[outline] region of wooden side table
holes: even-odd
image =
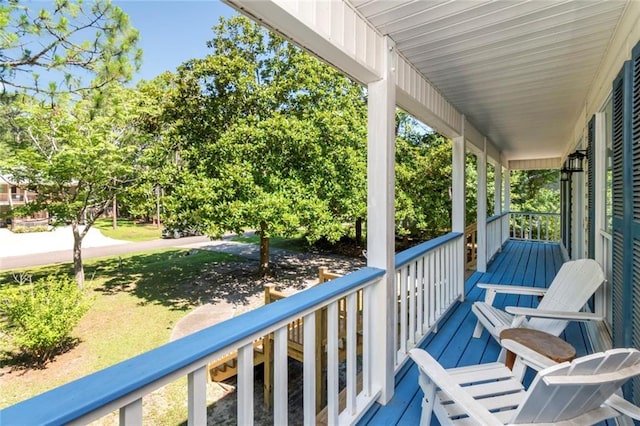
[[[576,356],[576,351],[573,346],[560,338],[545,332],[533,329],[523,328],[511,328],[503,330],[500,334],[500,339],[508,339],[513,340],[546,357],[554,361],[559,363],[573,360]],[[505,365],[512,370],[516,356],[511,351],[507,351]]]

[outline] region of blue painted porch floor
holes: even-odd
[[[558,244],[521,241],[509,241],[489,266],[486,273],[477,272],[468,278],[465,284],[465,301],[457,305],[443,320],[437,333],[431,333],[421,345],[446,368],[492,362],[497,359],[500,347],[485,330],[479,339],[472,338],[477,319],[470,309],[473,302],[484,299],[484,291],[476,286],[478,282],[546,287],[550,284],[563,262],[561,251]],[[375,404],[359,423],[362,425],[417,425],[420,420],[422,392],[418,385],[418,372],[413,362],[408,361],[396,377],[395,397],[386,405]],[[591,349],[584,326],[574,322],[569,325],[561,337],[576,347],[577,357],[590,353]],[[535,306],[533,298],[529,296],[497,295],[493,306]],[[438,424],[434,417],[432,423]]]

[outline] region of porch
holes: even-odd
[[[522,285],[540,287],[548,286],[564,261],[559,243],[521,240],[509,240],[484,273],[476,272],[465,281],[465,300],[457,305],[442,321],[437,331],[430,334],[419,347],[426,350],[446,368],[470,365],[496,361],[501,347],[484,331],[481,337],[477,339],[471,338],[476,324],[476,318],[471,311],[472,303],[483,298],[484,292],[475,285],[480,282],[487,283]],[[419,423],[422,393],[418,385],[418,372],[413,363],[409,361],[395,376],[395,395],[384,407],[377,403],[364,415],[359,424],[409,425]],[[567,328],[561,337],[576,348],[577,357],[593,352],[585,325],[573,322]],[[536,306],[532,296],[502,295],[494,301],[494,306]],[[532,376],[530,373],[525,379],[531,380]]]
[[[397,304],[386,317],[380,316],[371,297],[385,271],[369,267],[335,280],[328,286],[318,286],[194,334],[0,411],[2,424],[57,424],[71,422],[87,423],[119,409],[121,424],[143,424],[143,400],[154,390],[187,375],[189,392],[186,416],[190,425],[207,423],[206,374],[208,363],[233,350],[238,350],[238,373],[237,388],[238,424],[254,424],[254,406],[261,403],[254,395],[254,373],[253,362],[254,340],[274,333],[274,389],[273,414],[274,424],[298,423],[313,424],[316,420],[316,312],[327,309],[326,420],[328,424],[414,424],[419,420],[421,405],[416,370],[407,356],[408,350],[416,346],[424,347],[446,367],[467,365],[496,360],[500,347],[484,332],[480,339],[471,338],[476,320],[470,309],[472,303],[483,296],[477,282],[548,286],[564,260],[559,243],[554,242],[508,239],[517,223],[508,213],[490,221],[504,226],[493,226],[494,230],[505,237],[494,237],[496,241],[504,240],[485,273],[475,272],[461,287],[464,235],[451,233],[396,255],[395,275]],[[287,381],[287,324],[300,320],[304,331],[303,377],[301,389],[289,389]],[[382,392],[376,365],[381,359],[381,349],[374,344],[373,334],[391,334],[395,383],[392,399],[384,406],[376,402]],[[563,337],[575,346],[579,356],[592,351],[585,327],[574,323],[568,327]],[[534,303],[531,297],[497,297],[495,304],[529,306]],[[303,393],[302,407],[292,407],[291,396],[293,392]],[[346,338],[338,334],[338,322],[346,322]],[[361,357],[354,342],[360,340],[363,350]],[[342,363],[338,351],[346,352],[346,360]]]

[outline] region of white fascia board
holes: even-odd
[[[380,80],[382,75],[382,52],[384,48],[383,38],[370,24],[360,17],[348,3],[343,1],[307,0],[302,1],[268,0],[221,0],[225,3],[264,25],[326,62],[341,70],[355,80],[365,85]]]
[[[555,157],[551,158],[528,159],[512,160],[508,160],[508,166],[509,170],[535,170],[556,169],[560,169],[562,165],[562,159],[559,157]]]
[[[445,99],[439,91],[400,54],[397,54],[397,61],[396,80],[397,92],[396,101],[398,106],[438,132],[452,139],[461,136],[463,118],[459,111]]]

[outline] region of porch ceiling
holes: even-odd
[[[622,0],[602,1],[585,0],[571,1],[496,1],[474,0],[457,1],[439,0],[418,1],[400,0],[349,0],[359,13],[382,34],[389,35],[395,42],[399,51],[462,113],[509,158],[533,158],[562,156],[568,149],[576,121],[586,101],[587,90],[592,84],[627,2]]]

